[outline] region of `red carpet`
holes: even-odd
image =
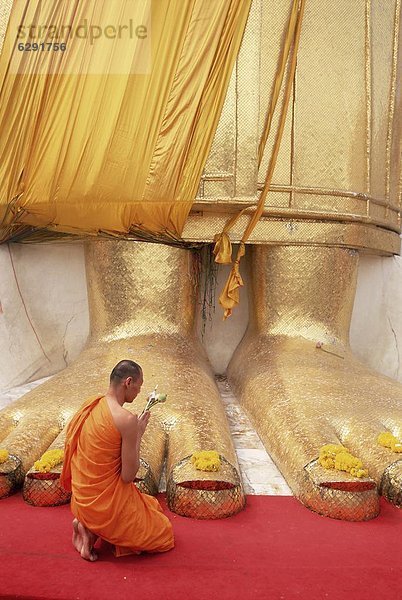
[[[196,521],[169,514],[173,522],[176,536],[176,549],[165,554],[132,556],[115,559],[108,547],[101,548],[98,563],[86,563],[71,546],[71,518],[69,506],[50,508],[35,508],[28,505],[18,495],[0,501],[1,528],[0,539],[0,598],[15,598],[63,600],[145,599],[150,600],[249,600],[253,599],[270,600],[333,600],[337,599],[364,600],[391,598],[397,600],[402,597],[402,512],[384,501],[380,517],[367,523],[348,523],[321,517],[307,510],[291,497],[251,496],[245,511],[234,517],[218,521]]]

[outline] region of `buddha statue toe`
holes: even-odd
[[[63,449],[66,424],[87,397],[105,392],[110,373],[115,364],[124,358],[133,360],[142,366],[145,385],[151,391],[157,383],[160,391],[168,395],[167,402],[152,409],[152,416],[141,443],[141,465],[135,482],[141,490],[151,494],[157,493],[163,467],[166,461],[167,480],[177,483],[175,489],[169,487],[169,506],[182,514],[202,518],[229,516],[243,507],[244,499],[235,453],[224,411],[212,372],[203,350],[194,333],[195,303],[195,289],[192,277],[192,253],[186,250],[153,244],[108,241],[87,244],[86,261],[91,327],[91,333],[86,347],[77,360],[63,371],[15,402],[0,413],[0,447],[9,451],[9,459],[0,466],[0,496],[7,496],[23,484],[25,500],[34,505],[55,505],[68,501],[69,495],[59,486],[60,464],[44,474],[33,465],[46,450]],[[196,470],[191,462],[185,473],[192,482],[191,489],[182,478],[175,478],[183,463],[196,451],[213,449],[220,453],[224,466],[218,475]],[[186,495],[198,493],[198,503],[189,510],[184,508]],[[139,401],[127,408],[139,413],[146,401],[144,397],[138,409]],[[209,494],[205,494],[205,481],[209,482]],[[180,495],[181,504],[175,500]]]
[[[379,492],[400,506],[401,483],[398,454],[378,444],[378,435],[387,430],[397,437],[401,434],[402,385],[371,370],[355,358],[350,350],[348,336],[355,289],[358,256],[356,252],[339,248],[292,246],[255,248],[253,253],[250,325],[229,366],[228,378],[241,403],[249,415],[265,445],[298,499],[311,509],[327,516],[349,520],[366,520],[379,514]],[[324,468],[318,459],[321,447],[328,444],[342,446],[369,471],[366,477],[363,468],[346,471]],[[340,468],[349,467],[339,462]]]

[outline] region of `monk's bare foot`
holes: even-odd
[[[78,519],[74,518],[73,523],[73,531],[72,542],[76,550],[80,553],[81,553],[83,542],[82,537],[79,531],[78,527],[79,523]]]
[[[93,547],[97,539],[97,536],[84,527],[82,523],[78,522],[78,531],[82,539],[82,547],[80,553],[82,558],[92,562],[96,561],[98,557],[96,552],[94,551]]]

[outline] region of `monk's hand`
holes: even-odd
[[[145,411],[143,414],[138,417],[138,428],[140,436],[142,437],[148,424],[150,417],[150,411]]]

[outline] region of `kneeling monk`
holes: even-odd
[[[172,526],[154,497],[141,493],[133,482],[139,467],[140,443],[150,417],[149,411],[138,417],[123,408],[125,402],[131,403],[139,393],[143,382],[142,368],[131,360],[123,360],[116,365],[111,373],[109,390],[106,395],[93,397],[86,401],[70,422],[67,430],[64,462],[60,480],[62,487],[72,492],[71,509],[75,518],[73,522],[73,543],[84,559],[94,561],[98,557],[92,548],[98,536],[115,545],[115,556],[121,556],[142,551],[163,552],[171,549],[174,545]]]

